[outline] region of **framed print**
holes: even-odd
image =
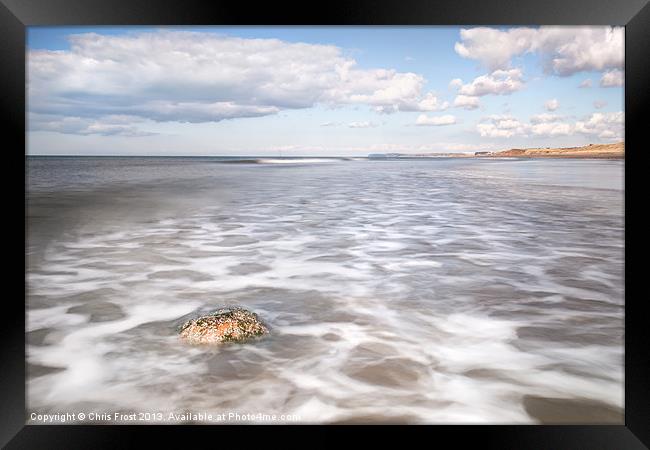
[[[348,432],[350,425],[370,425],[380,435],[395,429],[503,448],[643,448],[648,445],[648,341],[642,297],[629,288],[640,283],[631,260],[642,230],[632,216],[644,208],[634,181],[645,166],[640,140],[646,96],[650,8],[644,1],[520,2],[338,2],[310,7],[129,1],[2,1],[2,110],[8,145],[7,197],[18,198],[15,185],[23,182],[24,247],[24,304],[19,301],[18,274],[6,276],[18,292],[7,300],[2,366],[2,444],[9,448],[115,446],[155,430],[161,437],[179,429],[203,438],[231,432],[298,430]]]

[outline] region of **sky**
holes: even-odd
[[[35,155],[186,155],[363,156],[372,153],[470,152],[532,147],[562,147],[622,141],[624,137],[624,29],[619,27],[272,27],[28,27],[27,38],[27,154]]]

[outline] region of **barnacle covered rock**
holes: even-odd
[[[241,342],[267,334],[269,331],[256,314],[241,308],[233,308],[219,310],[213,313],[190,320],[183,325],[180,329],[180,334],[181,338],[190,343],[197,344],[209,344],[225,342]]]

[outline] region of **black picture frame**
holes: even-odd
[[[470,0],[330,1],[318,4],[265,2],[258,5],[245,2],[184,0],[0,0],[0,122],[4,127],[3,142],[8,144],[3,153],[5,198],[13,200],[12,206],[25,212],[23,199],[19,199],[17,184],[25,180],[25,48],[26,27],[38,25],[600,25],[624,25],[626,29],[625,94],[625,216],[626,267],[625,273],[625,424],[620,426],[429,426],[408,427],[409,431],[423,435],[424,442],[439,443],[441,439],[453,439],[454,447],[469,443],[489,448],[604,449],[638,449],[650,447],[650,335],[643,312],[646,296],[632,296],[633,286],[640,285],[640,277],[632,273],[631,255],[640,250],[643,228],[633,217],[643,205],[643,191],[632,187],[633,181],[642,179],[648,151],[642,144],[642,129],[645,125],[644,109],[649,101],[650,7],[647,0],[492,0],[474,1]],[[4,296],[0,368],[0,445],[10,448],[112,448],[133,446],[137,439],[150,437],[151,427],[133,426],[25,425],[25,309],[18,297],[27,287],[18,274],[21,248],[18,239],[5,237],[17,247],[6,258],[5,282],[16,289],[14,294]],[[184,426],[182,431],[191,433],[191,438],[210,439],[219,436],[219,445],[227,444],[253,432],[230,426],[231,433],[212,426]],[[350,427],[337,426],[318,433],[319,437],[339,440],[348,434]],[[170,439],[179,431],[179,426],[159,426],[154,429],[158,439]],[[8,236],[20,234],[17,216],[7,212]],[[381,439],[396,427],[364,428]],[[317,430],[309,425],[289,429],[309,432],[311,442]],[[255,432],[283,427],[255,427]],[[292,434],[291,439],[299,443],[301,439]]]

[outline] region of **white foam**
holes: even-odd
[[[83,234],[70,233],[51,244],[37,267],[28,267],[29,295],[40,296],[34,304],[50,303],[53,307],[28,310],[28,331],[51,328],[56,338],[28,348],[29,363],[65,369],[28,380],[28,407],[54,409],[93,403],[104,409],[223,412],[223,408],[252,413],[299,414],[304,422],[336,421],[364,417],[405,417],[421,423],[532,423],[521,402],[524,395],[601,400],[622,407],[622,344],[583,345],[519,339],[519,327],[562,327],[575,321],[607,322],[609,333],[623,313],[609,309],[585,311],[563,307],[568,296],[622,304],[622,279],[608,270],[620,257],[615,227],[598,229],[612,240],[612,248],[596,250],[571,227],[575,218],[567,213],[561,226],[530,218],[552,196],[526,191],[512,179],[465,170],[447,171],[419,165],[418,175],[409,174],[360,162],[353,165],[365,169],[352,171],[349,165],[312,167],[304,178],[288,182],[285,170],[267,168],[264,176],[232,193],[234,204],[222,200],[218,177],[214,179],[216,201],[160,221],[130,224],[127,230],[95,224],[84,225]],[[171,329],[183,315],[225,304],[249,306],[270,322],[271,336],[259,343],[240,347],[201,348],[181,344]],[[566,256],[599,258],[597,263],[570,273],[571,277],[600,283],[602,290],[572,286],[546,269],[576,270],[559,259]],[[110,301],[126,316],[109,322],[90,323],[88,315],[66,313],[69,307]],[[267,160],[272,164],[310,164],[337,160]],[[240,269],[241,264],[252,266],[249,274]],[[546,308],[524,305],[538,301]],[[517,205],[526,200],[524,212]]]

